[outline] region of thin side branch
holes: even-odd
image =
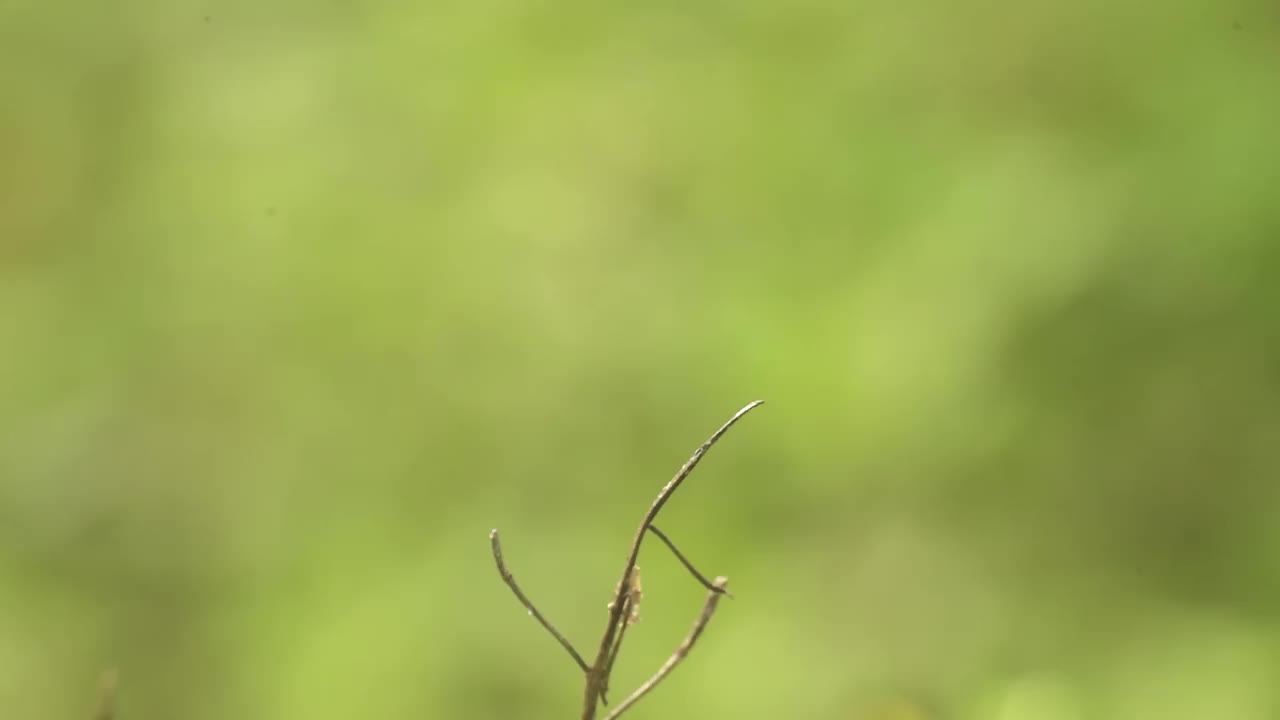
[[[687,558],[663,532],[655,525],[649,525],[648,530],[659,538],[672,552],[676,557],[704,588],[712,592],[721,593],[733,598],[732,594],[722,587],[718,587],[701,574]]]
[[[619,626],[616,638],[606,665],[601,675],[602,681],[600,696],[602,702],[607,705],[606,693],[615,663],[623,644],[628,627],[640,620],[640,605],[642,600],[643,592],[640,574],[640,568],[638,564],[634,569],[631,586],[622,597],[625,604],[619,620]]]
[[[634,600],[630,594],[623,599],[627,606],[621,620],[621,626],[618,631],[617,638],[612,651],[607,661],[606,669],[602,674],[603,682],[600,693],[600,698],[603,705],[608,705],[607,693],[609,689],[608,683],[612,673],[613,667],[622,646],[628,626],[631,624],[628,620]]]
[[[494,528],[490,535],[492,549],[499,573],[504,581],[510,588],[521,603],[528,611],[564,648],[572,657],[579,667],[585,673],[590,674],[590,668],[579,653],[572,645],[558,630],[533,604],[520,588],[512,575],[505,565],[500,544],[498,530]]]
[[[606,716],[605,720],[615,720],[664,680],[689,653],[710,621],[727,583],[727,578],[718,576],[712,584],[712,589],[708,594],[703,610],[688,635],[654,675],[623,700]]]
[[[619,621],[624,606],[622,596],[630,586],[631,579],[645,534],[664,505],[698,464],[707,451],[739,420],[764,401],[754,401],[737,412],[701,445],[661,490],[644,517],[632,542],[622,576],[615,592],[608,621],[594,662],[587,674],[582,720],[594,720],[602,689],[607,686],[608,659],[613,652]]]
[[[607,686],[608,679],[611,675],[613,667],[620,650],[629,623],[624,619],[621,626],[618,631],[618,636],[606,665],[606,670],[603,674],[605,685],[602,689],[602,700]]]

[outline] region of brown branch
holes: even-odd
[[[639,621],[640,617],[640,606],[643,594],[640,573],[640,566],[634,568],[631,585],[622,596],[625,605],[620,616],[617,637],[602,675],[603,681],[601,688],[601,700],[605,705],[609,704],[605,696],[614,665],[622,647],[626,632],[629,626]]]
[[[602,699],[603,697],[603,690],[607,689],[607,682],[612,672],[613,667],[621,647],[629,623],[625,619],[621,621],[621,626],[618,631],[618,638],[608,659],[605,672],[603,674],[606,684],[602,689]],[[628,604],[631,600],[627,600]]]
[[[707,580],[665,534],[655,525],[649,525],[648,530],[657,536],[672,552],[684,566],[698,581],[703,587],[712,592],[721,593],[733,599],[733,595],[724,588],[715,586],[711,581]]]
[[[623,608],[622,595],[627,592],[645,534],[664,505],[697,465],[708,450],[739,420],[764,401],[755,401],[739,410],[701,445],[661,490],[646,514],[632,542],[623,572],[610,607],[610,615],[594,662],[588,671],[583,705],[582,720],[594,720],[602,691],[607,685],[608,660],[615,650],[614,645]]]
[[[620,621],[621,625],[618,631],[618,636],[607,662],[606,668],[602,675],[604,684],[601,686],[600,697],[602,703],[607,706],[608,681],[611,676],[614,665],[621,648],[628,627],[631,623],[628,618],[631,612],[632,596],[628,594],[623,598],[628,607],[624,609],[623,617]]]
[[[115,716],[116,697],[118,681],[118,673],[113,669],[104,672],[100,678],[97,707],[94,716],[94,720],[113,720]]]
[[[623,700],[606,716],[605,720],[615,720],[652,690],[673,671],[676,666],[687,656],[706,627],[715,611],[721,596],[725,591],[727,577],[717,577],[713,583],[701,613],[688,635],[680,644],[654,675]]]
[[[498,570],[502,578],[528,612],[532,616],[559,642],[572,657],[583,672],[590,675],[590,669],[583,658],[567,639],[542,614],[522,591],[505,565],[500,544],[498,530],[494,528],[490,535],[492,549]]]

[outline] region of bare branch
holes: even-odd
[[[626,595],[623,600],[628,605],[624,612],[623,617],[620,621],[622,624],[618,631],[617,638],[607,662],[606,668],[602,675],[603,683],[600,689],[600,700],[604,705],[608,705],[607,693],[609,689],[608,684],[614,664],[620,651],[628,627],[631,623],[628,619],[631,613],[631,605],[634,601],[631,595]]]
[[[715,586],[712,582],[706,579],[681,552],[669,538],[655,525],[649,525],[648,530],[658,537],[672,552],[685,567],[698,581],[703,587],[712,592],[722,593],[731,598],[735,597],[724,588]]]
[[[622,701],[606,716],[605,720],[615,720],[663,681],[689,653],[711,619],[728,582],[726,577],[717,577],[713,583],[701,613],[688,635],[680,644],[653,676]]]
[[[498,570],[502,578],[528,612],[532,616],[559,642],[572,657],[584,673],[590,674],[590,669],[582,657],[572,645],[542,614],[522,591],[505,565],[500,544],[498,530],[494,528],[490,535],[492,549]]]
[[[95,720],[113,720],[115,716],[116,697],[118,682],[118,673],[112,669],[104,672],[101,677],[99,685],[97,708],[94,715]]]
[[[607,685],[608,659],[614,652],[614,644],[623,607],[622,595],[627,592],[645,534],[664,505],[697,465],[708,450],[739,420],[764,401],[754,401],[737,412],[700,446],[662,489],[646,514],[632,542],[622,576],[615,591],[609,618],[594,662],[587,674],[582,720],[594,720],[601,691]]]
[[[620,650],[627,628],[631,624],[625,620],[621,620],[622,626],[618,629],[617,638],[612,651],[607,661],[606,670],[603,674],[606,685],[602,688],[602,699],[603,697],[603,690],[607,688],[607,683]],[[626,601],[630,604],[630,599]]]
[[[603,680],[600,697],[603,704],[608,705],[606,693],[614,665],[623,643],[628,627],[640,621],[640,608],[643,594],[639,564],[634,569],[630,587],[623,596],[625,606],[621,614],[617,637],[602,675]]]

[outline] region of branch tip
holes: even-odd
[[[708,593],[703,609],[686,638],[680,643],[672,654],[653,675],[625,699],[618,703],[604,720],[615,720],[652,690],[673,671],[676,666],[687,656],[709,623],[728,582],[728,578],[719,575],[712,583],[713,589]]]
[[[692,472],[709,449],[744,416],[765,401],[757,399],[736,412],[701,445],[695,451],[661,490],[645,515],[632,543],[622,575],[610,604],[610,616],[601,639],[594,663],[587,672],[587,680],[584,698],[582,720],[594,720],[598,701],[608,685],[611,656],[616,655],[619,638],[619,625],[624,607],[623,596],[629,586],[646,532],[650,529],[661,509],[683,482]],[[709,598],[699,625],[686,641],[690,647],[702,630],[724,591],[727,580],[720,578],[708,585],[700,578],[709,591]],[[608,719],[616,718],[633,702],[652,688],[670,669],[665,667],[653,679],[611,712]],[[689,650],[683,643],[683,652],[678,648],[675,663]]]
[[[582,657],[569,641],[558,630],[536,607],[520,588],[511,572],[506,568],[497,529],[490,532],[491,547],[499,574],[531,616],[535,618],[561,645],[571,656],[584,674],[590,674],[590,668]]]

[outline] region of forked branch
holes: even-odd
[[[632,542],[623,571],[610,607],[610,615],[595,660],[587,674],[582,720],[594,720],[597,704],[608,681],[605,675],[609,669],[608,659],[614,652],[613,648],[623,605],[621,596],[628,588],[645,534],[665,504],[698,464],[707,451],[739,420],[764,401],[755,401],[740,409],[701,445],[661,490],[644,517]]]
[[[677,558],[708,591],[706,603],[692,630],[655,674],[609,713],[605,720],[614,720],[650,692],[686,657],[708,624],[722,596],[728,595],[724,576],[709,582],[666,535],[654,525],[656,517],[673,494],[697,466],[704,455],[734,424],[764,401],[755,401],[739,410],[700,446],[660,491],[643,518],[630,546],[623,572],[608,606],[609,616],[593,663],[588,664],[567,639],[548,621],[523,592],[505,565],[497,530],[493,530],[490,536],[493,553],[500,575],[526,609],[568,652],[586,676],[581,720],[595,720],[599,704],[604,702],[614,664],[618,657],[627,628],[635,619],[633,614],[639,610],[640,594],[637,561],[646,533],[651,532],[670,548]]]
[[[712,584],[702,611],[688,635],[652,677],[651,677],[626,698],[617,704],[612,711],[606,716],[605,720],[615,720],[652,690],[673,671],[676,666],[687,656],[705,629],[715,611],[722,594],[727,594],[726,590],[727,578],[718,576]]]

